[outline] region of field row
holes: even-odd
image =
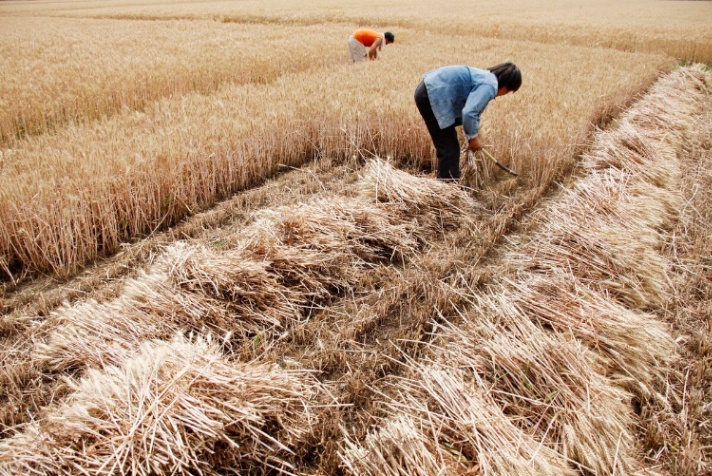
[[[593,124],[607,120],[656,78],[660,71],[673,67],[673,61],[666,56],[633,54],[594,48],[570,48],[496,40],[423,34],[419,43],[405,42],[388,46],[381,61],[355,66],[344,63],[307,71],[283,74],[268,83],[233,84],[209,94],[190,93],[149,103],[140,112],[131,110],[88,124],[71,124],[51,134],[29,137],[3,150],[0,159],[0,268],[6,276],[21,276],[24,271],[74,272],[79,266],[119,247],[121,242],[170,224],[276,172],[281,165],[297,166],[318,156],[346,157],[365,149],[383,157],[390,156],[402,163],[419,164],[432,160],[429,137],[413,103],[413,92],[423,72],[445,64],[472,64],[483,68],[508,60],[516,61],[524,73],[524,85],[519,93],[499,99],[487,109],[481,136],[494,154],[520,172],[527,187],[546,187],[573,162],[575,153],[583,147]],[[264,51],[261,65],[279,63],[282,52]],[[297,61],[294,69],[307,69],[312,56]],[[334,45],[341,55],[345,48],[341,41]]]

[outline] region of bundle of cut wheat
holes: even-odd
[[[304,210],[300,213],[297,209],[267,210],[244,232],[245,239],[238,247],[239,252],[250,253],[254,259],[264,261],[271,272],[279,276],[280,283],[291,290],[301,293],[308,301],[314,301],[328,297],[332,291],[346,288],[357,277],[359,270],[369,266],[349,245],[346,233],[354,227],[351,223],[333,218],[323,209]]]
[[[546,328],[551,328],[575,337],[595,351],[591,356],[599,356],[607,376],[634,393],[646,396],[655,395],[653,384],[662,373],[675,345],[667,327],[653,315],[632,311],[601,293],[584,285],[562,271],[560,275],[532,276],[528,279],[517,282],[508,281],[505,291],[511,295],[512,300],[528,318]]]
[[[350,242],[354,241],[362,246],[354,246],[354,251],[363,259],[370,261],[376,261],[383,258],[391,260],[400,259],[415,252],[418,246],[418,230],[410,220],[402,220],[400,214],[388,207],[362,201],[357,197],[353,199],[336,197],[320,198],[315,202],[315,206],[324,208],[338,218],[355,224],[355,233],[348,235]]]
[[[159,259],[159,263],[166,265],[168,276],[181,288],[219,301],[226,302],[232,314],[232,324],[226,324],[228,330],[240,334],[261,332],[271,328],[276,329],[283,328],[286,321],[298,318],[300,311],[297,306],[303,304],[306,298],[297,291],[290,289],[279,282],[281,277],[267,269],[267,264],[263,261],[257,261],[238,251],[219,252],[205,246],[177,243],[166,249]]]
[[[380,261],[393,259],[414,251],[417,244],[409,227],[392,215],[394,211],[337,199],[332,202],[323,199],[312,204],[305,204],[262,211],[256,215],[255,221],[236,236],[235,243],[236,252],[247,254],[266,263],[267,269],[279,276],[279,282],[293,291],[301,291],[309,300],[328,296],[333,289],[345,289],[358,277],[363,269],[373,267]]]
[[[659,79],[646,94],[644,98],[632,107],[626,116],[633,126],[637,128],[653,140],[674,145],[685,143],[699,112],[703,108],[711,87],[709,72],[704,64],[693,64],[677,70]]]
[[[547,221],[554,222],[554,216],[565,218],[570,227],[586,227],[590,233],[606,236],[610,233],[628,233],[637,236],[641,245],[657,248],[664,239],[661,232],[672,225],[682,204],[680,195],[675,186],[661,187],[651,184],[649,180],[614,169],[610,169],[593,174],[579,181],[576,185],[557,206],[551,208],[552,217]],[[669,161],[659,161],[673,174],[680,175],[679,166]]]
[[[636,175],[657,186],[671,188],[679,177],[679,171],[675,170],[668,161],[662,160],[664,157],[674,155],[674,147],[658,140],[652,140],[628,120],[622,122],[618,128],[600,132],[596,137],[596,142],[593,148],[584,155],[584,164],[587,169],[594,170],[612,167],[621,171]]]
[[[357,444],[347,438],[340,456],[343,465],[351,474],[432,476],[438,474],[466,474],[469,466],[466,458],[456,450],[438,443],[427,430],[422,429],[423,422],[404,414],[400,414],[392,418],[385,420],[378,430],[368,433],[363,441]]]
[[[276,325],[281,325],[281,320],[290,310],[293,315],[292,304],[288,302],[272,303],[261,314],[246,306],[239,307],[201,292],[194,292],[172,282],[163,268],[165,258],[159,258],[155,269],[126,282],[122,293],[114,299],[102,303],[91,300],[63,306],[52,313],[50,318],[44,322],[37,334],[34,353],[41,364],[49,369],[54,370],[100,366],[104,364],[118,364],[134,351],[141,342],[148,339],[167,338],[178,330],[204,332],[224,336],[244,337],[254,335]],[[259,294],[264,302],[267,292],[263,290]]]
[[[465,373],[448,365],[431,363],[409,362],[412,377],[396,379],[393,384],[394,397],[385,397],[382,406],[388,417],[362,443],[354,443],[346,431],[345,445],[340,454],[345,466],[354,474],[400,475],[405,474],[425,474],[414,466],[419,460],[415,451],[423,449],[428,452],[420,458],[433,468],[446,468],[456,462],[456,473],[463,474],[537,475],[575,475],[564,459],[548,448],[541,445],[515,426],[488,394],[486,387],[475,379],[465,377]],[[404,440],[402,433],[393,431],[393,426],[404,419],[412,421],[411,428],[417,432]],[[409,442],[417,447],[406,447]],[[387,441],[395,437],[397,441]]]
[[[117,364],[124,361],[145,339],[168,337],[176,331],[175,323],[142,312],[131,313],[117,301],[106,303],[90,300],[70,305],[66,305],[53,312],[50,319],[45,324],[47,331],[40,331],[34,350],[37,359],[44,366],[52,371],[67,370],[87,367],[98,367],[104,364]]]
[[[218,250],[203,246],[178,243],[166,248],[158,257],[152,270],[127,283],[122,294],[106,304],[93,301],[61,307],[46,324],[47,336],[37,342],[37,356],[52,370],[121,362],[142,340],[167,337],[178,329],[210,331],[242,337],[260,334],[271,330],[282,332],[290,320],[301,319],[304,308],[340,289],[346,289],[359,277],[362,269],[374,266],[382,260],[396,259],[414,251],[417,246],[415,232],[390,209],[341,199],[321,200],[314,203],[266,210],[257,214],[254,223],[235,234],[233,246],[226,250]]]
[[[670,300],[670,285],[665,275],[671,264],[658,252],[665,239],[660,231],[672,222],[671,208],[679,199],[679,195],[655,187],[645,186],[643,181],[629,178],[618,172],[605,172],[585,178],[556,205],[549,208],[539,221],[536,235],[511,250],[506,261],[518,270],[546,274],[558,269],[566,270],[590,287],[597,288],[634,309],[647,309],[653,306],[662,306]]]
[[[584,165],[589,169],[594,169],[611,166],[623,170],[630,170],[656,186],[667,187],[679,178],[680,171],[670,167],[671,159],[675,159],[676,153],[688,140],[688,131],[692,129],[691,124],[704,101],[705,94],[709,89],[707,76],[702,65],[693,65],[686,68],[679,69],[657,81],[643,99],[632,106],[620,120],[616,127],[598,134],[591,150],[584,155]]]
[[[619,471],[626,473],[635,467],[635,452],[632,411],[628,405],[633,396],[611,383],[590,360],[589,350],[574,339],[544,330],[530,321],[525,310],[515,304],[515,300],[505,293],[491,294],[475,295],[476,303],[458,326],[448,325],[441,336],[448,344],[435,356],[442,364],[464,369],[482,379],[495,401],[517,426],[566,458],[582,470],[597,474],[609,474]]]
[[[253,331],[252,321],[236,319],[228,305],[224,302],[201,293],[192,292],[177,285],[171,280],[166,271],[162,271],[160,265],[149,272],[141,273],[138,278],[130,280],[124,285],[123,291],[117,299],[128,314],[139,313],[150,315],[156,320],[171,323],[179,328],[194,331],[206,331],[220,335],[231,333],[241,335]]]
[[[136,354],[120,366],[110,366],[102,370],[90,370],[84,378],[71,384],[74,392],[66,401],[49,411],[45,419],[31,425],[23,432],[0,442],[0,473],[5,474],[124,474],[143,475],[166,474],[216,474],[223,470],[246,471],[255,467],[272,469],[277,474],[291,474],[290,456],[316,421],[309,404],[317,393],[317,385],[305,370],[281,370],[278,366],[227,362],[216,347],[201,339],[191,342],[178,335],[170,342],[153,341],[144,343]]]
[[[358,184],[359,192],[366,200],[395,205],[405,219],[413,219],[422,227],[436,231],[446,229],[468,227],[475,228],[473,213],[477,208],[473,199],[464,191],[455,185],[429,178],[417,177],[396,169],[389,163],[380,159],[369,160],[362,171],[362,177]]]
[[[517,256],[524,257],[529,251],[529,259],[523,260],[512,258],[508,265],[515,266],[519,263],[521,272],[532,271],[543,275],[556,274],[560,269],[569,272],[585,285],[606,294],[633,309],[645,309],[651,306],[669,302],[670,289],[665,277],[666,262],[659,255],[649,252],[650,248],[642,247],[631,237],[618,230],[614,233],[608,231],[607,236],[597,236],[572,227],[563,232],[550,235],[542,234],[540,242],[534,243],[517,251]]]

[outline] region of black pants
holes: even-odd
[[[440,128],[432,110],[424,82],[421,82],[415,91],[415,102],[426,125],[435,147],[438,160],[438,164],[437,177],[441,179],[458,179],[460,176],[459,164],[460,160],[460,146],[456,130],[457,123],[444,129]]]

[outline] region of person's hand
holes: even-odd
[[[483,148],[477,136],[469,140],[468,146],[468,150],[475,152],[479,151]]]

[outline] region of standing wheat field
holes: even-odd
[[[436,3],[429,0],[348,3],[328,1],[96,1],[0,2],[0,339],[0,475],[32,474],[539,475],[712,475],[710,342],[712,338],[711,220],[712,72],[711,2],[552,0]],[[481,156],[463,157],[463,179],[458,186],[435,180],[433,146],[412,97],[423,73],[446,64],[464,64],[482,68],[513,60],[523,72],[523,88],[489,104],[479,136],[494,157],[519,173],[510,177]],[[397,38],[374,61],[356,65],[348,62],[346,39],[358,26],[393,31]]]

